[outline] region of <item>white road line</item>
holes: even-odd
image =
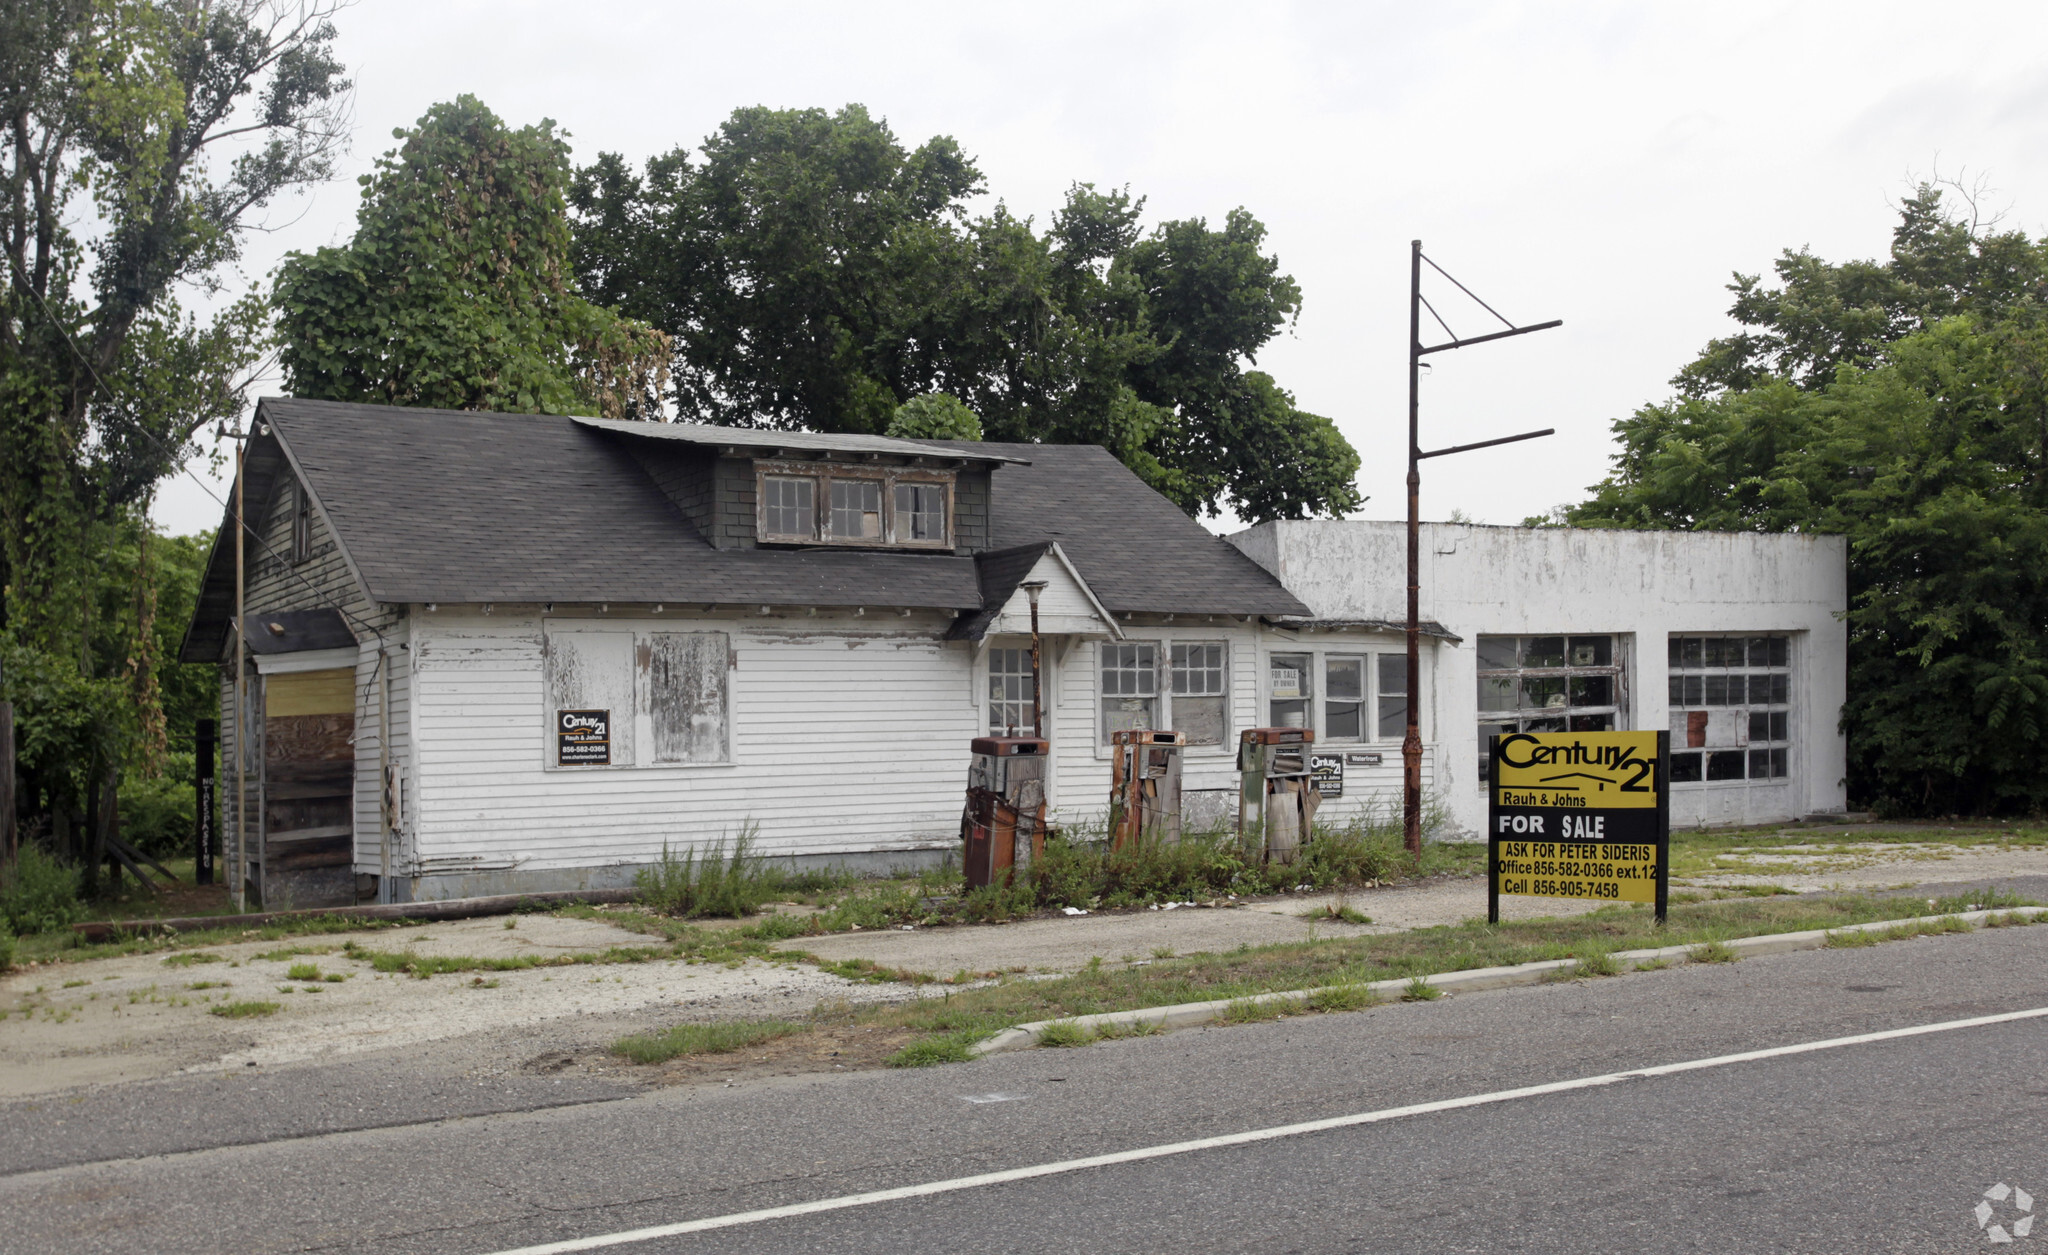
[[[908,1199],[919,1198],[1030,1179],[1266,1141],[1620,1083],[1851,1046],[2048,1017],[2048,1006],[2040,1008],[1834,1038],[1322,1119],[992,1172],[983,1174],[510,1249],[492,1255],[558,1255]]]

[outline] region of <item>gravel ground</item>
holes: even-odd
[[[822,1000],[868,1001],[909,996],[905,987],[854,983],[796,963],[691,964],[680,960],[568,966],[419,978],[378,972],[341,952],[350,939],[371,950],[450,956],[560,955],[647,944],[650,939],[606,923],[544,916],[519,916],[510,930],[501,917],[366,932],[207,947],[212,962],[175,966],[156,954],[43,966],[0,979],[0,1098],[165,1075],[322,1060],[591,1017],[610,1023],[636,1012],[657,1013],[661,1022],[806,1015]],[[227,1019],[210,1013],[224,1004],[254,1000],[280,1004],[273,1015]],[[287,981],[291,964],[311,962],[342,981]],[[264,959],[284,948],[310,952]]]

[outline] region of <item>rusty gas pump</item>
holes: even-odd
[[[1303,842],[1311,835],[1313,816],[1322,797],[1314,784],[1309,750],[1314,738],[1313,729],[1273,727],[1245,729],[1241,734],[1238,759],[1241,781],[1237,835],[1247,849],[1262,849],[1265,860],[1285,865],[1295,862]]]
[[[1181,833],[1182,758],[1187,744],[1184,732],[1136,729],[1112,731],[1112,777],[1110,815],[1111,848],[1120,849],[1135,841],[1178,843]]]
[[[1037,737],[980,737],[971,742],[972,755],[965,812],[962,819],[963,868],[968,888],[1007,883],[1026,872],[1045,844],[1045,782],[1049,743]]]
[[[963,873],[968,889],[1008,883],[1024,873],[1043,848],[1046,835],[1046,792],[1050,744],[1044,736],[1041,688],[1041,648],[1037,601],[1046,584],[1042,581],[1028,581],[1020,585],[1030,599],[1032,736],[990,736],[973,738],[966,802],[961,825]]]

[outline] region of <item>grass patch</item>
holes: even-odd
[[[1093,1039],[1091,1033],[1068,1019],[1045,1024],[1038,1032],[1038,1045],[1055,1048],[1085,1045]]]
[[[316,981],[321,979],[321,973],[317,964],[302,962],[291,965],[286,974],[286,979],[294,981]]]
[[[272,1015],[282,1009],[282,1004],[273,1001],[251,1000],[244,1000],[222,1004],[209,1008],[208,1013],[215,1016],[232,1019],[257,1018]]]
[[[1428,982],[1425,976],[1419,974],[1409,977],[1400,996],[1404,1002],[1432,1001],[1442,997],[1444,991]]]
[[[231,982],[221,981],[201,980],[187,983],[185,988],[192,991],[200,991],[209,989],[230,987]]]
[[[649,947],[610,947],[603,951],[561,955],[525,955],[504,957],[450,956],[422,956],[410,951],[377,951],[351,941],[344,948],[345,957],[366,963],[376,972],[408,975],[418,979],[428,979],[435,975],[479,971],[513,971],[544,967],[618,963],[639,963],[675,956],[674,949]],[[323,979],[312,965],[294,965],[286,979],[300,980]],[[295,975],[302,968],[312,969],[313,976]]]
[[[1860,948],[1880,945],[1881,937],[1873,931],[1860,929],[1846,930],[1832,931],[1826,934],[1825,943],[1826,948]]]
[[[980,1038],[980,1033],[970,1031],[933,1035],[907,1045],[885,1059],[886,1066],[900,1068],[933,1066],[941,1064],[971,1061],[974,1057],[972,1048]]]
[[[224,961],[222,955],[204,952],[185,952],[168,956],[161,960],[163,965],[175,967],[188,967],[198,964],[215,963]]]
[[[1719,940],[1711,940],[1692,947],[1689,956],[1691,962],[1698,963],[1732,963],[1738,961],[1739,955],[1731,948]]]
[[[1353,1011],[1377,1005],[1379,1000],[1376,994],[1362,983],[1321,988],[1313,992],[1307,1000],[1307,1007],[1319,1012],[1330,1013]]]
[[[1668,924],[1659,928],[1648,906],[1617,905],[1576,916],[1488,924],[1479,921],[1379,935],[1356,935],[1155,960],[1141,965],[1113,964],[1052,979],[1004,978],[978,987],[952,990],[946,998],[862,1008],[854,1014],[857,1023],[938,1035],[965,1034],[971,1041],[1020,1024],[1068,1020],[1097,1013],[1206,1001],[1232,1001],[1262,993],[1411,980],[1417,976],[1556,959],[1583,959],[1622,950],[1721,945],[1734,938],[1795,931],[1838,929],[1850,924],[1900,919],[1900,901],[1861,893],[1823,896],[1734,897],[1671,906]]]
[[[1244,1024],[1276,1020],[1284,1017],[1290,1010],[1298,1009],[1281,1000],[1262,1001],[1248,998],[1233,1000],[1225,1008],[1221,1019],[1228,1024]]]
[[[656,1033],[626,1037],[613,1044],[612,1051],[636,1063],[652,1064],[687,1055],[730,1053],[806,1030],[807,1025],[786,1021],[764,1021],[684,1024]]]
[[[1610,952],[1601,950],[1576,958],[1573,970],[1577,975],[1589,977],[1608,977],[1620,975],[1621,970]]]

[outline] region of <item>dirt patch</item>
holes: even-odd
[[[366,952],[547,962],[610,949],[645,950],[653,940],[598,920],[537,915],[448,922],[411,927],[213,946],[194,951],[125,956],[42,967],[0,979],[0,1097],[40,1093],[85,1084],[131,1081],[170,1073],[293,1064],[574,1020],[652,1014],[669,1021],[805,1017],[823,1001],[863,1002],[913,996],[903,986],[852,982],[794,962],[696,963],[675,959],[442,974],[426,979],[373,969]],[[276,1012],[250,1018],[224,1018],[214,1010],[250,1000],[277,1004]],[[290,975],[302,963],[317,972]]]
[[[847,1025],[822,1027],[731,1053],[685,1056],[647,1067],[638,1077],[659,1085],[686,1085],[861,1070],[884,1066],[889,1057],[924,1034],[910,1029]]]
[[[2048,851],[2036,846],[2006,848],[1984,845],[1861,842],[1852,844],[1815,844],[1732,851],[1716,856],[1716,865],[1726,870],[1673,878],[1673,885],[1732,888],[1774,885],[1800,892],[1891,888],[2048,874]]]

